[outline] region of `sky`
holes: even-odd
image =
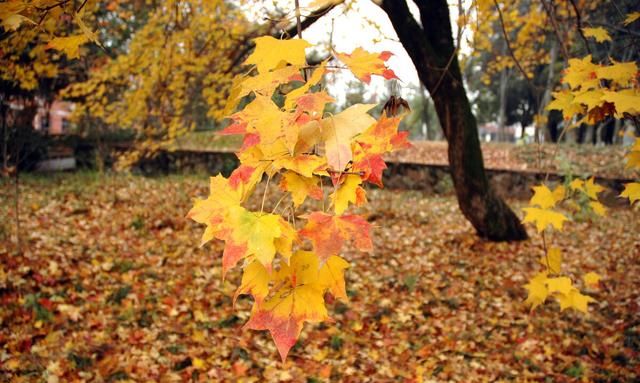
[[[400,95],[407,98],[413,95],[418,91],[420,84],[416,70],[409,56],[399,40],[389,19],[384,11],[370,0],[359,0],[354,2],[353,9],[345,12],[343,6],[339,6],[323,17],[303,32],[303,37],[311,43],[316,44],[326,43],[331,40],[333,46],[336,51],[349,53],[358,46],[372,52],[390,51],[394,54],[388,61],[389,66],[399,78]],[[370,86],[365,87],[365,97],[373,96],[376,102],[385,97],[389,94],[384,79],[379,76],[373,76]],[[343,86],[356,79],[349,73],[335,74],[334,85],[329,89],[335,97],[342,101],[342,94],[336,89]],[[457,5],[449,7],[454,28],[458,13]],[[408,1],[410,9],[419,21],[419,12],[413,1]],[[304,13],[308,12],[306,7],[313,1],[299,0]]]
[[[345,5],[340,5],[317,21],[302,33],[304,39],[315,45],[327,47],[330,41],[334,50],[344,53],[351,53],[357,46],[372,52],[391,51],[394,55],[387,61],[388,65],[398,77],[399,92],[402,97],[409,98],[420,90],[420,84],[416,70],[409,56],[399,41],[392,25],[385,12],[371,0],[354,0],[349,10],[345,12]],[[258,19],[263,18],[265,13],[272,13],[277,6],[279,12],[286,11],[289,23],[285,28],[295,23],[294,0],[264,0],[245,3],[244,7],[250,18]],[[357,80],[347,71],[339,71],[328,77],[328,90],[340,104],[344,102],[349,83]],[[365,85],[365,98],[378,102],[386,98],[389,94],[387,81],[379,76],[372,76],[371,85]],[[303,16],[316,9],[318,0],[300,0],[301,12]],[[458,11],[457,2],[449,7],[453,21],[457,18]],[[412,1],[407,1],[413,14],[419,19],[418,9]],[[471,0],[462,0],[464,4]],[[455,28],[456,23],[452,22]]]

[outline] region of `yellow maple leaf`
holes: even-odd
[[[82,19],[82,14],[75,13],[73,16],[74,20],[80,28],[81,30],[87,38],[91,41],[102,47],[102,45],[99,40],[96,34],[86,25]]]
[[[269,330],[283,361],[285,360],[290,349],[296,342],[301,332],[303,323],[308,322],[317,323],[328,319],[328,314],[324,302],[324,289],[319,280],[319,261],[318,256],[311,252],[305,251],[297,251],[291,258],[289,265],[283,264],[279,273],[287,283],[261,305],[255,304],[250,318],[244,327],[256,330]]]
[[[590,201],[589,204],[594,213],[600,216],[605,216],[606,214],[606,207],[601,203],[597,201]]]
[[[552,247],[548,249],[546,256],[541,256],[540,263],[547,267],[549,272],[555,274],[559,274],[561,271],[562,262],[563,256],[560,248]]]
[[[574,115],[584,113],[584,107],[579,103],[574,101],[575,96],[568,90],[563,90],[561,91],[552,93],[554,98],[546,107],[547,110],[557,110],[561,111],[565,120],[571,119]]]
[[[587,307],[589,302],[595,302],[595,299],[589,296],[581,294],[578,289],[572,288],[568,294],[560,294],[556,296],[560,305],[562,311],[568,308],[572,308],[587,314]]]
[[[236,189],[229,185],[229,180],[220,175],[210,178],[210,195],[205,199],[198,199],[194,201],[194,205],[187,215],[187,217],[199,223],[207,225],[201,240],[201,246],[215,237],[223,228],[221,225],[230,207],[235,206],[240,204],[244,197],[244,189],[240,187]]]
[[[566,295],[570,292],[573,287],[571,279],[567,277],[557,277],[555,278],[547,278],[545,282],[547,286],[549,294],[558,293]]]
[[[611,37],[609,35],[608,31],[602,27],[598,27],[594,28],[582,28],[582,31],[585,37],[593,37],[596,41],[597,42],[611,41]]]
[[[346,176],[344,181],[330,197],[337,215],[340,215],[347,209],[349,202],[359,205],[366,203],[366,198],[364,194],[364,190],[360,186],[362,182],[362,178],[358,175],[350,174]]]
[[[325,145],[326,156],[328,165],[335,171],[343,171],[353,155],[351,147],[351,139],[358,134],[363,132],[377,121],[366,112],[376,106],[376,104],[356,104],[333,116],[328,117],[321,120],[320,129],[320,136]]]
[[[318,200],[323,199],[323,194],[322,190],[318,185],[319,181],[320,181],[318,177],[304,177],[292,171],[287,171],[282,177],[280,184],[282,190],[290,192],[295,207],[297,207],[304,203],[305,199],[308,197]]]
[[[30,19],[20,14],[11,14],[6,17],[0,17],[1,21],[1,25],[5,30],[10,31],[16,31],[20,27],[22,23],[26,22],[31,24],[36,25],[36,23]]]
[[[574,178],[569,185],[569,187],[573,190],[583,190],[584,186],[584,182],[583,180],[579,178]]]
[[[227,227],[231,229],[231,237],[234,244],[246,244],[246,251],[245,256],[254,255],[256,259],[262,263],[267,268],[271,268],[271,263],[276,252],[275,239],[281,236],[282,232],[281,225],[282,219],[279,215],[250,212],[240,206],[234,206],[229,209]]]
[[[565,190],[562,185],[558,186],[553,192],[545,185],[543,184],[538,186],[533,186],[534,194],[529,203],[532,206],[538,206],[543,209],[548,209],[554,207],[556,203],[564,199]]]
[[[302,39],[295,39],[279,40],[270,36],[263,36],[253,39],[256,46],[254,51],[246,60],[243,64],[255,64],[260,74],[265,73],[276,68],[283,62],[291,64],[295,66],[302,66],[306,63],[305,49],[311,46],[308,42]]]
[[[201,370],[205,369],[206,365],[205,361],[199,358],[196,357],[192,359],[192,364],[195,369]]]
[[[349,263],[341,257],[335,255],[328,258],[324,265],[321,268],[319,272],[319,283],[324,287],[328,289],[336,298],[348,301],[348,297],[346,293],[344,274],[344,270],[349,267]]]
[[[587,55],[581,59],[575,58],[569,60],[569,65],[565,71],[564,77],[562,78],[562,82],[568,84],[572,90],[580,88],[582,90],[599,87],[599,81],[596,76],[595,72],[599,66],[592,62],[592,55]]]
[[[635,89],[625,89],[618,91],[603,91],[603,95],[602,99],[615,105],[616,112],[615,116],[618,118],[622,118],[624,113],[635,114],[640,113],[640,95]]]
[[[261,303],[268,294],[270,277],[268,272],[264,265],[258,261],[254,261],[244,268],[241,283],[234,295],[233,301],[234,305],[238,296],[244,294],[250,294],[256,302]]]
[[[76,35],[65,37],[56,37],[49,41],[47,45],[47,49],[55,49],[61,51],[65,53],[68,59],[74,59],[79,57],[80,51],[80,46],[84,44],[89,40],[87,36],[83,34],[78,34],[80,35]]]
[[[590,110],[596,107],[600,106],[605,102],[602,100],[603,92],[599,90],[588,90],[581,92],[575,92],[577,93],[574,98],[572,102],[586,105],[588,110]]]
[[[325,67],[321,65],[321,66],[315,69],[310,77],[304,85],[293,90],[286,95],[284,107],[286,111],[287,110],[291,109],[296,102],[301,97],[313,86],[319,83],[325,73]]]
[[[634,183],[629,183],[625,184],[625,188],[621,194],[620,195],[621,197],[629,199],[631,204],[632,204],[636,201],[640,200],[640,183],[636,182],[632,182]]]
[[[593,287],[597,286],[601,278],[597,273],[593,272],[589,272],[583,276],[584,283],[588,286]]]
[[[638,72],[638,67],[636,63],[632,61],[630,62],[617,62],[611,58],[612,64],[610,65],[605,65],[596,69],[596,76],[600,79],[612,80],[613,81],[621,86],[629,86],[635,78]]]
[[[527,223],[528,222],[535,223],[538,232],[542,232],[550,225],[557,230],[562,231],[563,223],[568,218],[562,214],[549,209],[543,209],[532,207],[528,207],[522,209],[525,211],[526,215],[523,222]]]
[[[599,185],[594,182],[594,177],[590,177],[584,184],[584,191],[587,195],[587,196],[593,200],[597,200],[598,199],[597,194],[603,191],[604,189],[603,187]]]
[[[640,151],[631,151],[625,155],[626,163],[625,168],[627,169],[640,168]]]
[[[547,277],[547,273],[543,272],[538,274],[531,279],[528,284],[524,286],[528,291],[528,296],[524,303],[531,306],[530,310],[534,310],[538,306],[544,303],[549,294],[549,292],[546,283]]]
[[[632,12],[628,14],[623,23],[624,25],[628,25],[640,18],[640,12]]]

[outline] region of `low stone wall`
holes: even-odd
[[[155,157],[141,161],[136,167],[139,172],[150,175],[176,173],[203,173],[213,175],[221,173],[227,177],[238,164],[238,160],[233,152],[214,151],[193,151],[179,150],[170,152],[160,152]],[[430,165],[396,162],[387,163],[383,181],[386,189],[420,190],[429,193],[445,194],[453,192],[453,184],[449,173],[448,166],[438,165]],[[527,199],[531,197],[532,193],[531,187],[542,182],[545,178],[545,174],[534,172],[517,171],[494,169],[486,169],[487,175],[491,184],[498,195],[507,198]],[[608,206],[629,202],[617,197],[623,188],[623,184],[632,180],[597,178],[597,182],[608,189],[599,196]],[[551,174],[547,180],[553,183],[562,182],[564,177],[556,174]]]

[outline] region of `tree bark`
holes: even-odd
[[[405,0],[384,0],[380,6],[388,15],[400,40],[410,56],[417,70],[420,79],[426,86],[432,96],[440,123],[448,143],[448,156],[451,173],[460,209],[481,237],[497,241],[527,239],[527,233],[520,221],[503,200],[496,195],[490,186],[485,173],[476,122],[463,86],[462,77],[453,40],[447,0],[414,0],[420,11],[421,27],[410,12]]]

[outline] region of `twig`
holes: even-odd
[[[546,2],[545,0],[540,0],[550,20],[557,38],[558,42],[560,45],[563,57],[565,62],[569,60],[569,55],[566,46],[564,45],[564,41],[561,37],[559,27],[556,20],[552,10]]]
[[[575,0],[570,0],[570,2],[573,8],[576,15],[576,27],[579,34],[584,42],[588,54],[592,54],[588,41],[582,30],[582,24],[581,15],[579,10],[575,2]]]
[[[507,47],[512,58],[515,64],[525,79],[530,89],[531,93],[535,99],[535,93],[536,95],[535,89],[531,80],[525,71],[516,57],[514,52],[511,46],[505,26],[502,12],[497,2],[497,0],[493,0],[495,6],[498,12],[500,24]]]

